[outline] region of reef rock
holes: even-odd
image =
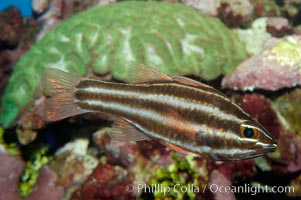
[[[268,18],[264,17],[256,19],[252,22],[251,26],[247,29],[233,29],[234,33],[236,33],[240,39],[242,41],[245,43],[246,49],[249,55],[256,55],[260,53],[263,49],[264,45],[272,36],[268,31],[267,29],[268,25]]]
[[[98,165],[98,159],[94,155],[90,155],[88,151],[88,146],[89,142],[88,139],[81,138],[74,141],[66,144],[56,152],[56,154],[52,162],[50,163],[49,168],[56,174],[57,178],[56,182],[56,187],[61,187],[64,191],[64,199],[70,199],[70,194],[73,190],[72,189],[79,187],[88,177]]]
[[[21,199],[19,193],[18,185],[20,176],[24,168],[25,164],[22,160],[20,156],[16,156],[10,155],[6,152],[2,150],[2,146],[0,144],[0,158],[1,162],[0,169],[0,183],[1,187],[0,188],[1,199],[10,200],[17,200]]]
[[[118,199],[125,200],[136,199],[132,189],[132,182],[127,176],[127,171],[120,167],[108,164],[103,164],[101,162],[80,189],[76,190],[73,194],[71,198],[73,200],[79,200],[102,199]]]
[[[2,12],[0,14],[0,49],[9,48],[15,47],[18,43],[18,39],[20,31],[22,27],[22,18],[21,13],[17,8],[13,7],[9,7]]]
[[[217,16],[227,25],[231,27],[238,26],[251,19],[253,15],[254,11],[254,8],[252,4],[249,0],[181,0],[181,2],[185,4],[193,7],[202,12],[210,15],[211,16]]]
[[[229,88],[239,90],[248,90],[259,89],[270,90],[275,91],[285,87],[289,88],[301,84],[301,69],[300,65],[301,61],[301,36],[294,35],[292,36],[288,36],[282,39],[271,39],[266,45],[265,50],[258,55],[254,56],[240,64],[234,71],[226,76],[222,81],[222,88]]]
[[[288,19],[281,17],[268,17],[267,20],[267,30],[272,36],[280,38],[293,33],[293,29]]]
[[[39,175],[37,182],[32,192],[27,198],[27,200],[37,200],[41,199],[42,196],[44,200],[58,200],[62,198],[64,194],[64,191],[62,187],[59,187],[55,185],[55,182],[57,178],[55,173],[52,171],[47,167],[43,167],[40,172]]]
[[[301,99],[301,89],[299,88],[298,88],[294,90],[277,98],[273,103],[273,107],[275,110],[282,124],[282,125],[286,130],[295,131],[299,132],[301,137],[301,126],[300,122],[301,116],[301,103],[300,105]]]

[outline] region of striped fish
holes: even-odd
[[[51,97],[46,100],[44,114],[47,121],[56,121],[71,116],[89,112],[99,112],[109,114],[114,121],[110,134],[113,139],[138,141],[148,139],[154,139],[174,150],[200,156],[208,156],[216,160],[241,160],[256,157],[275,150],[277,146],[277,142],[259,123],[254,120],[236,104],[220,92],[211,87],[196,81],[183,77],[166,75],[152,68],[142,65],[132,65],[130,71],[134,78],[130,83],[117,83],[76,77],[68,73],[55,69],[45,69],[46,91]]]

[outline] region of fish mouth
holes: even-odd
[[[274,144],[270,144],[262,148],[261,152],[264,153],[274,152],[276,149],[278,145],[276,144],[278,143],[272,143]]]

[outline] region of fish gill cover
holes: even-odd
[[[17,63],[3,95],[0,123],[5,127],[9,126],[25,106],[31,105],[35,97],[42,95],[38,89],[43,75],[43,69],[47,67],[58,68],[83,77],[89,71],[98,74],[111,73],[113,77],[122,80],[131,79],[131,74],[127,74],[126,62],[134,60],[153,67],[167,74],[188,75],[196,75],[208,80],[214,79],[221,75],[231,72],[238,63],[245,59],[247,55],[244,44],[219,20],[201,13],[190,7],[176,3],[156,2],[124,2],[96,7],[80,13],[63,22],[53,31],[49,33],[26,53]]]

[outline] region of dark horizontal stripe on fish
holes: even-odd
[[[82,109],[96,111],[101,111],[120,116],[129,119],[135,123],[140,124],[145,128],[151,130],[155,132],[161,132],[165,131],[164,135],[168,132],[173,132],[178,131],[172,126],[167,127],[167,123],[168,117],[165,108],[159,109],[153,109],[151,103],[148,104],[149,106],[141,104],[137,105],[136,106],[135,101],[131,101],[130,99],[123,99],[122,103],[118,98],[115,103],[115,101],[111,99],[109,100],[101,100],[103,101],[89,99],[89,100],[78,101],[77,103]]]
[[[167,122],[164,122],[164,119],[168,119],[169,111],[173,109],[175,105],[171,105],[166,102],[162,103],[155,100],[142,100],[137,103],[137,98],[133,97],[122,97],[115,95],[102,95],[84,91],[85,90],[81,90],[77,92],[77,96],[80,101],[79,102],[80,106],[84,109],[93,110],[101,110],[110,113],[122,116],[129,119],[134,122],[140,124],[144,124],[144,128],[151,131],[155,132],[162,133],[161,135],[170,138],[175,136],[175,131],[180,132],[177,130],[166,126]],[[180,108],[182,109],[177,109],[177,113],[184,119],[186,119],[199,127],[200,125],[205,127],[205,129],[197,129],[201,132],[206,132],[207,128],[215,129],[216,134],[225,134],[223,133],[219,133],[219,129],[220,131],[223,127],[225,132],[234,132],[234,128],[237,128],[238,124],[232,121],[227,122],[227,121],[218,119],[218,116],[208,116],[208,113],[202,113],[202,110],[188,110],[184,108]],[[87,102],[92,100],[97,101],[99,105],[104,104],[108,104],[115,105],[109,109],[99,106],[94,105],[89,105]],[[137,111],[136,115],[130,114],[131,113],[120,112],[120,108],[122,110],[127,110],[128,112],[136,110]],[[148,119],[145,115],[146,111],[151,113]],[[156,116],[160,116],[160,119],[156,119]],[[217,145],[221,143],[223,141],[219,141]],[[146,124],[146,122],[150,122]]]
[[[169,93],[173,92],[180,96],[184,98],[190,97],[192,100],[199,101],[199,92],[202,92],[205,97],[203,98],[209,98],[206,96],[210,96],[210,98],[214,97],[218,97],[224,101],[225,95],[211,87],[207,86],[203,86],[202,89],[198,88],[194,86],[188,86],[184,84],[177,82],[151,83],[152,87],[147,87],[151,85],[147,83],[135,84],[122,84],[110,82],[97,81],[87,79],[89,80],[84,80],[79,83],[76,88],[78,89],[93,88],[101,88],[109,90],[113,89],[114,90],[121,90],[131,92],[142,92],[146,90],[144,89],[149,90],[146,92],[153,92],[161,93],[159,92]],[[210,103],[210,101],[207,102]]]
[[[176,110],[176,112],[180,113],[183,118],[190,118],[194,122],[199,122],[200,120],[204,123],[207,124],[211,122],[216,118],[217,118],[222,114],[218,112],[220,111],[209,112],[202,109],[198,107],[188,106],[190,102],[181,101],[181,99],[177,100],[177,97],[174,97],[173,100],[169,101],[167,99],[151,98],[146,98],[145,96],[141,95],[138,97],[130,95],[128,92],[126,96],[123,95],[121,96],[117,94],[101,94],[83,90],[76,91],[76,98],[81,101],[92,100],[102,102],[106,102],[115,103],[116,105],[121,104],[133,108],[139,107],[140,110],[146,109],[161,110],[164,108],[171,111]],[[235,120],[219,119],[227,122],[231,122]],[[209,104],[206,106],[202,106],[209,110],[211,108]],[[182,104],[172,104],[176,100]],[[110,110],[106,112],[114,112],[114,110]],[[104,108],[98,108],[101,109],[106,109]]]
[[[241,123],[242,120],[245,120],[237,117],[232,114],[225,113],[217,107],[210,104],[202,104],[202,101],[196,102],[192,101],[189,99],[185,99],[175,95],[153,93],[137,92],[133,92],[123,91],[108,89],[108,90],[100,88],[85,88],[87,89],[82,89],[76,92],[78,100],[83,100],[92,99],[100,101],[105,101],[103,100],[111,101],[115,101],[117,104],[120,101],[124,101],[128,98],[129,104],[148,104],[157,102],[157,104],[153,107],[154,109],[159,108],[163,106],[169,106],[173,109],[180,110],[185,110],[183,111],[189,113],[194,110],[204,114],[202,115],[208,117],[204,120],[213,116],[219,116],[222,120],[229,121],[233,121]]]
[[[189,98],[193,101],[198,101],[202,100],[202,102],[206,102],[220,108],[225,112],[233,113],[243,116],[248,114],[243,111],[239,106],[232,102],[223,94],[217,90],[209,86],[202,85],[201,89],[197,87],[183,84],[178,82],[170,82],[156,83],[152,83],[153,88],[143,88],[149,85],[144,83],[142,84],[123,84],[108,82],[97,81],[87,79],[89,80],[84,80],[80,82],[77,88],[96,88],[100,87],[104,89],[110,89],[127,91],[136,92],[142,92],[148,90],[147,92],[155,92],[159,93],[162,92],[169,93],[173,92],[178,96],[184,98]],[[202,96],[202,99],[200,99],[200,92]]]
[[[135,124],[139,124],[139,128],[140,126],[144,133],[153,133],[148,135],[156,139],[165,141],[176,145],[183,146],[193,152],[198,152],[197,149],[207,148],[218,149],[222,151],[224,147],[221,145],[225,139],[222,134],[218,137],[216,139],[215,143],[210,144],[210,145],[202,143],[203,146],[199,146],[202,145],[194,140],[189,139],[183,134],[173,127],[168,127],[164,121],[165,116],[161,116],[162,113],[156,113],[152,110],[147,112],[152,112],[146,116],[145,115],[145,110],[137,109],[132,108],[129,109],[137,114],[127,115],[121,112],[115,114],[119,115],[124,116],[129,119]],[[100,109],[100,107],[95,105],[89,105],[83,102],[79,104],[87,109],[96,110]],[[234,144],[236,142],[234,138],[228,138],[228,143]],[[159,116],[161,119],[153,120]],[[155,118],[147,118],[150,116]],[[209,135],[209,137],[213,137],[213,135]],[[126,108],[123,105],[122,108]],[[144,115],[142,118],[141,115]]]
[[[150,85],[146,84],[120,84],[116,83],[104,82],[89,80],[85,80],[76,88],[81,88],[86,90],[89,88],[101,91],[102,90],[109,90],[113,94],[118,92],[119,94],[122,93],[125,95],[129,95],[131,93],[136,93],[135,97],[143,96],[144,94],[149,95],[153,95],[158,97],[164,95],[171,97],[173,99],[183,99],[187,103],[192,103],[202,105],[207,105],[209,109],[209,107],[218,109],[222,110],[219,112],[226,114],[236,116],[239,118],[247,120],[248,118],[247,114],[243,113],[241,109],[235,104],[229,101],[229,99],[224,96],[219,95],[215,97],[215,94],[210,91],[203,91],[198,88],[192,87],[177,83],[159,83]],[[209,89],[214,90],[213,87]]]

